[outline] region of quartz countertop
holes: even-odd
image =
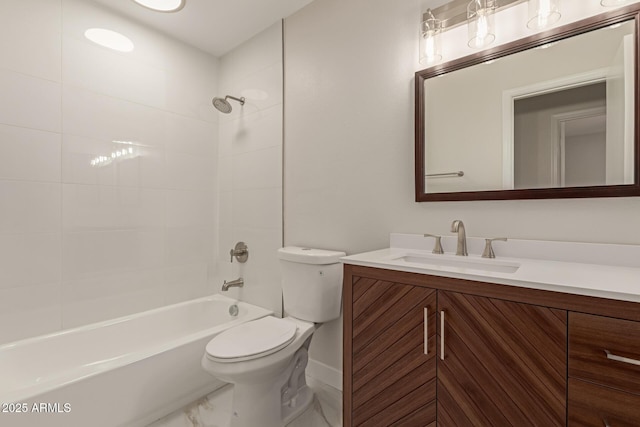
[[[513,240],[506,242],[494,242],[495,260],[480,257],[485,239],[469,238],[469,256],[455,256],[455,237],[442,238],[445,254],[432,254],[433,239],[425,239],[422,235],[392,234],[390,248],[346,256],[340,259],[347,264],[447,277],[472,280],[513,286],[636,302],[640,302],[640,247],[635,245],[620,245]],[[511,251],[514,256],[504,256]],[[544,259],[553,257],[561,259]]]

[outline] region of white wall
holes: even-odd
[[[75,0],[4,0],[0,23],[0,94],[0,294],[0,343],[114,317],[212,293],[208,282],[213,258],[215,161],[218,129],[217,116],[209,101],[217,91],[217,59],[105,10],[91,2]],[[89,27],[111,28],[127,35],[136,45],[132,53],[119,53],[91,43],[82,34]],[[105,166],[91,166],[92,159],[131,147],[134,155],[117,159]],[[132,146],[112,141],[134,141]]]
[[[217,290],[224,281],[243,277],[245,284],[242,290],[232,289],[227,294],[272,310],[281,315],[282,304],[280,274],[276,252],[282,245],[282,128],[283,118],[282,23],[278,22],[221,58],[218,96],[230,95],[247,98],[243,107],[231,99],[233,110],[229,115],[220,114],[220,142],[218,166],[219,176],[219,224],[220,236],[216,258],[216,277],[213,285]],[[245,264],[230,263],[229,251],[239,241],[244,241],[249,249],[249,259]]]
[[[413,82],[414,72],[419,69],[417,31],[421,14],[427,6],[417,0],[316,0],[308,6],[285,21],[285,189],[284,193],[285,243],[343,250],[353,253],[388,247],[389,232],[430,233],[448,234],[453,219],[464,220],[469,236],[476,236],[640,244],[640,223],[636,220],[640,209],[640,198],[414,203],[414,111]],[[335,321],[319,330],[312,344],[311,357],[341,370],[341,321]]]

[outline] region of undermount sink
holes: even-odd
[[[440,268],[451,270],[452,267],[458,269],[467,269],[479,271],[507,273],[514,273],[518,271],[521,264],[509,262],[496,261],[492,259],[469,259],[465,257],[442,255],[412,254],[407,254],[391,259],[395,261],[406,263],[423,265],[427,268],[431,267]]]

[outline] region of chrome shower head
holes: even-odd
[[[223,98],[217,97],[213,98],[212,102],[215,108],[221,112],[227,114],[231,112],[232,108],[231,104],[227,100],[227,98],[232,99],[238,101],[240,105],[244,105],[245,99],[244,97],[238,98],[228,95]]]

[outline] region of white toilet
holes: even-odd
[[[306,384],[305,372],[312,333],[323,323],[340,317],[342,289],[342,265],[338,259],[346,254],[342,252],[295,247],[286,247],[278,250],[281,268],[285,317],[281,319],[273,316],[269,316],[242,324],[224,331],[209,342],[202,360],[203,368],[217,378],[234,384],[231,427],[281,427],[291,421],[308,407],[314,396]]]

